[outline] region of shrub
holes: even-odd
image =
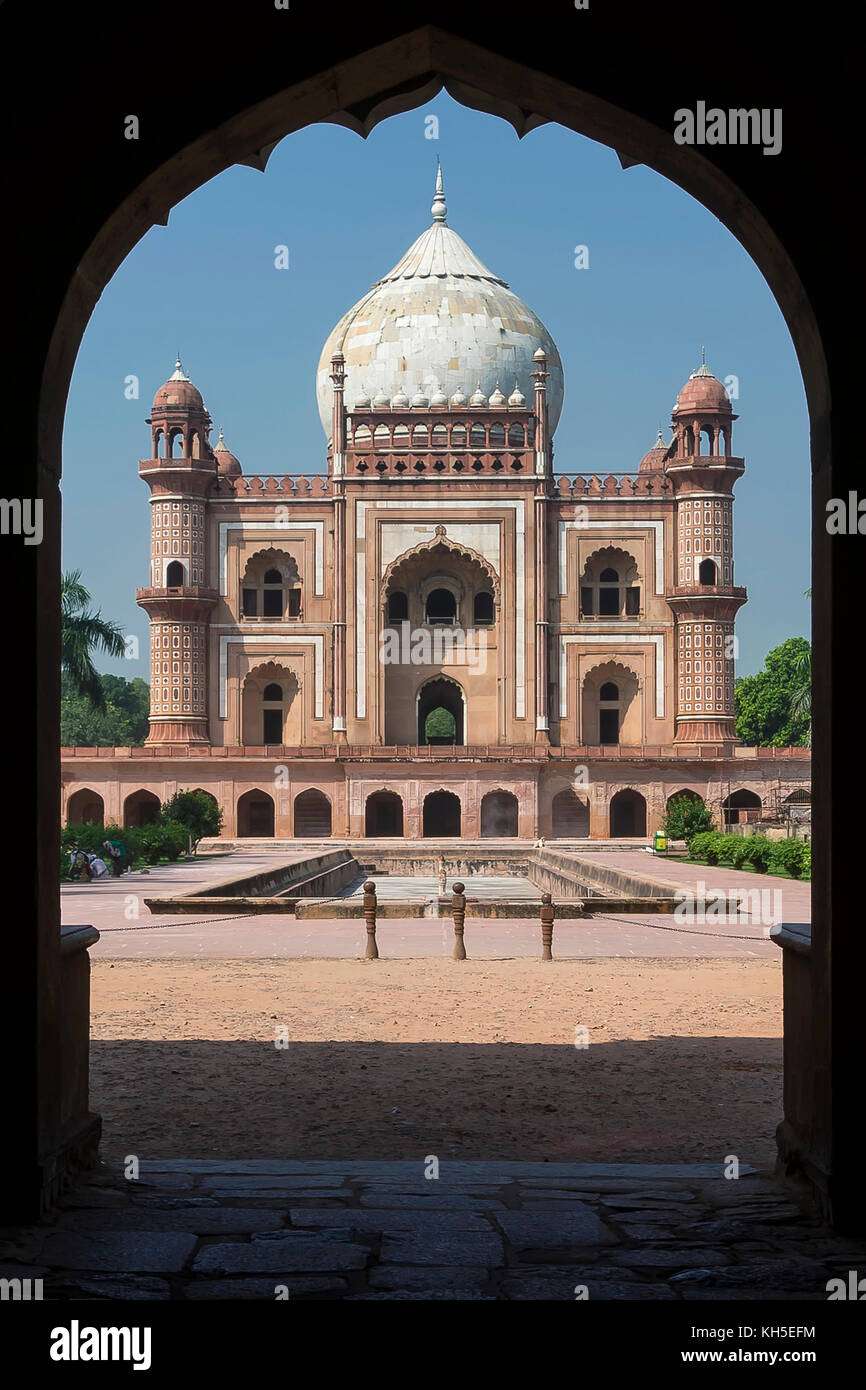
[[[723,857],[739,870],[745,863],[750,861],[749,837],[743,837],[736,835],[727,835],[723,837],[726,843]]]
[[[147,865],[155,865],[162,859],[175,860],[188,851],[189,833],[186,827],[175,822],[160,820],[140,828],[137,832],[140,856]]]
[[[668,838],[689,841],[697,834],[712,831],[714,818],[702,799],[678,794],[669,801],[661,827]]]
[[[771,871],[780,871],[787,872],[793,878],[798,879],[802,877],[806,859],[806,851],[808,847],[804,841],[791,838],[778,841],[774,843],[770,861]]]
[[[713,831],[707,831],[696,834],[688,842],[689,858],[705,861],[711,865],[717,864],[721,847],[721,841],[725,838],[717,832]]]
[[[104,848],[104,840],[111,840],[121,843],[125,848],[130,865],[142,860],[139,842],[140,831],[125,828],[109,823],[108,825],[98,824],[71,825],[61,829],[61,879],[68,881],[70,868],[69,855],[72,849],[76,845],[87,853],[96,854],[108,862]]]
[[[745,861],[752,864],[756,872],[765,873],[768,869],[774,847],[773,843],[764,836],[754,835],[747,837],[748,850]]]
[[[811,880],[811,859],[812,855],[811,846],[811,841],[803,842],[804,846],[804,854],[801,878]]]

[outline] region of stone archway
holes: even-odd
[[[423,803],[422,824],[422,834],[424,838],[449,837],[459,837],[461,833],[461,802],[456,794],[443,790],[427,794]]]
[[[11,154],[10,183],[25,184],[34,147],[55,152],[28,209],[30,219],[14,279],[21,292],[27,340],[14,361],[8,390],[20,404],[21,451],[18,491],[45,504],[46,543],[14,556],[18,580],[44,617],[29,627],[18,659],[36,676],[33,710],[20,710],[13,690],[6,693],[5,725],[38,752],[37,785],[24,805],[39,858],[54,862],[58,816],[53,730],[58,726],[56,589],[59,570],[60,441],[66,390],[84,326],[98,296],[131,247],[182,198],[235,161],[262,169],[275,141],[292,129],[331,118],[365,134],[389,114],[421,105],[445,84],[456,98],[509,119],[519,134],[548,119],[619,150],[623,167],[644,162],[691,193],[736,235],[769,283],[796,345],[810,413],[814,483],[814,550],[816,818],[813,890],[823,905],[802,984],[815,1021],[808,1051],[810,1066],[828,1082],[810,1095],[808,1168],[813,1181],[834,1193],[833,1214],[848,1221],[863,1209],[854,1135],[859,1018],[852,983],[861,977],[858,936],[843,929],[858,911],[857,888],[845,875],[856,854],[856,827],[845,815],[845,785],[850,775],[845,670],[847,634],[839,628],[832,596],[856,590],[859,580],[857,549],[832,543],[824,525],[827,502],[857,486],[854,422],[859,410],[853,364],[835,318],[839,297],[838,219],[803,225],[798,191],[804,179],[818,187],[826,158],[825,145],[805,138],[800,160],[767,179],[767,161],[734,159],[733,152],[680,146],[670,139],[670,106],[656,84],[646,85],[645,29],[615,16],[619,32],[593,25],[580,49],[578,69],[592,74],[589,93],[574,85],[573,13],[547,16],[542,40],[527,50],[525,34],[444,7],[441,24],[406,32],[402,17],[348,16],[337,37],[325,25],[292,55],[293,86],[284,88],[284,52],[258,28],[250,48],[258,62],[246,66],[245,36],[178,14],[175,41],[198,52],[211,71],[236,58],[244,79],[151,118],[152,137],[133,168],[111,125],[114,97],[106,88],[104,122],[76,114],[72,73],[54,68],[18,114],[29,135]],[[8,1101],[21,1120],[22,1198],[32,1209],[40,1178],[35,1157],[55,1150],[55,1104],[35,1110],[29,1097],[36,1074],[51,1081],[59,1067],[50,1014],[56,1009],[60,963],[56,905],[46,899],[34,877],[27,889],[38,949],[30,950],[33,933],[21,933],[6,974],[12,988],[32,1004],[27,1029],[33,1066],[21,1069],[22,1102]],[[759,83],[776,53],[758,38],[745,61],[744,81]],[[101,198],[81,196],[79,148],[88,139],[90,169],[99,171]],[[72,11],[53,23],[58,63],[74,36]],[[67,208],[66,254],[54,256],[52,209]],[[660,45],[677,39],[674,14],[653,17]],[[147,80],[148,53],[128,54],[128,72]],[[696,16],[695,43],[712,43],[711,20]],[[834,413],[832,418],[824,339],[834,363]],[[38,49],[38,10],[25,37]],[[830,93],[816,65],[819,104]],[[617,39],[617,63],[604,62]]]
[[[152,792],[143,789],[130,794],[125,798],[123,808],[123,827],[128,828],[140,828],[146,825],[154,823],[159,817],[161,805],[159,798]]]
[[[457,682],[447,677],[436,677],[422,686],[417,695],[418,745],[463,745],[465,740],[465,695]],[[441,712],[447,718],[434,719]]]
[[[270,794],[259,789],[253,789],[239,796],[237,804],[237,833],[240,838],[251,837],[274,838],[275,813],[274,801]]]
[[[647,831],[647,803],[642,794],[632,789],[623,789],[612,796],[610,804],[610,838],[645,838]]]
[[[572,787],[562,790],[554,796],[552,803],[552,838],[588,838],[590,834],[590,817],[588,801],[579,797]]]
[[[104,824],[104,800],[100,794],[87,788],[82,788],[71,794],[68,799],[66,820],[68,825],[83,824]]]
[[[515,838],[518,834],[518,814],[519,810],[517,798],[512,792],[499,790],[489,792],[481,800],[481,838]]]
[[[395,792],[383,790],[368,795],[365,805],[365,836],[372,838],[401,838],[404,833],[404,811],[402,798]]]
[[[762,800],[757,794],[747,789],[740,789],[729,794],[722,802],[722,808],[725,826],[745,822],[760,820],[762,812]]]
[[[332,806],[327,796],[318,789],[309,789],[295,796],[294,805],[294,838],[330,838],[332,834]]]

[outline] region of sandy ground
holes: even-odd
[[[412,1159],[429,1154],[464,1159],[687,1161],[735,1155],[758,1166],[772,1162],[774,1129],[781,1116],[781,959],[720,959],[503,961],[426,959],[362,960],[93,961],[92,1107],[103,1115],[105,1158],[243,1157]],[[289,1046],[273,1045],[281,1027]]]

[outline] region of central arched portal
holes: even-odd
[[[463,692],[457,683],[447,678],[438,678],[428,682],[418,693],[418,745],[448,745],[463,746],[465,739],[465,702]]]
[[[428,795],[425,799],[423,807],[423,824],[422,833],[424,838],[447,837],[459,837],[461,833],[461,806],[459,798],[453,793],[445,791],[437,791]]]
[[[365,809],[365,836],[377,838],[403,837],[403,832],[403,801],[397,793],[386,791],[380,791],[370,795],[367,799]]]

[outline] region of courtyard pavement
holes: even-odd
[[[179,1161],[143,1162],[136,1182],[103,1167],[86,1186],[67,1195],[49,1222],[0,1234],[0,1278],[43,1278],[45,1300],[166,1300],[496,1300],[826,1301],[828,1281],[866,1267],[866,1242],[832,1234],[797,1191],[743,1167],[737,1180],[724,1178],[719,1164],[634,1164],[443,1162],[435,1179],[424,1177],[424,1162]]]
[[[254,873],[274,862],[274,852],[241,850],[216,858],[144,870],[94,884],[63,884],[61,897],[63,923],[98,927],[102,938],[90,951],[94,958],[138,959],[253,958],[325,958],[363,956],[365,936],[360,907],[358,920],[297,920],[291,915],[149,915],[143,899],[184,892],[230,877]],[[745,913],[737,921],[686,923],[670,914],[594,914],[585,920],[557,920],[554,933],[554,956],[562,959],[600,957],[778,957],[778,950],[769,939],[769,928]],[[721,866],[715,868],[660,859],[640,850],[605,849],[604,862],[663,882],[693,888],[703,881],[709,893],[734,890],[779,891],[783,921],[802,924],[810,921],[810,885]],[[540,953],[540,927],[535,905],[539,891],[520,878],[502,880],[514,896],[527,899],[527,917],[502,920],[467,917],[465,940],[469,955],[493,960]],[[381,919],[376,932],[381,957],[411,957],[451,955],[453,935],[450,919],[388,919]],[[410,881],[373,875],[383,902]],[[490,896],[490,881],[466,876],[467,895]],[[286,860],[307,857],[308,849],[286,851]],[[429,879],[431,897],[439,885]]]

